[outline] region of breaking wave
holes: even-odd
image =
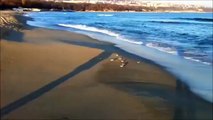
[[[175,48],[169,47],[165,47],[161,46],[156,43],[147,43],[146,46],[152,48],[156,49],[163,52],[169,53],[175,55],[177,55],[177,50]]]
[[[84,25],[79,25],[65,24],[58,24],[59,26],[68,27],[80,30],[92,32],[99,33],[114,37],[119,40],[125,41],[130,43],[137,44],[143,44],[143,42],[139,41],[130,40],[120,36],[121,35],[114,32],[104,29],[96,28],[97,27],[92,27]]]
[[[59,26],[68,27],[76,29],[78,29],[87,31],[96,32],[108,35],[116,37],[120,35],[119,34],[112,32],[108,30],[102,29],[97,28],[84,25],[79,25],[65,24],[59,24]]]

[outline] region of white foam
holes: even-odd
[[[208,65],[212,65],[212,63],[204,62],[201,63]]]
[[[102,16],[106,17],[115,16],[112,14],[99,14],[96,16]]]
[[[140,41],[138,41],[130,40],[122,37],[120,36],[118,36],[117,39],[120,40],[131,43],[141,45],[144,43]]]
[[[152,48],[156,49],[160,51],[169,53],[175,55],[177,55],[177,51],[173,48],[169,47],[163,47],[156,45],[158,44],[151,43],[147,43],[146,46]]]
[[[29,17],[29,14],[25,14],[23,15]]]
[[[183,57],[186,59],[197,62],[202,63],[207,65],[211,65],[211,63],[200,61],[202,60],[195,59],[191,57]]]
[[[199,60],[195,59],[191,57],[183,57],[186,59],[191,60],[197,62],[202,62]]]
[[[191,91],[208,101],[213,102],[213,79],[212,81],[213,75],[212,71],[212,66],[190,61],[182,58],[179,56],[173,55],[159,51],[160,50],[149,48],[151,47],[142,46],[131,44],[121,43],[123,44],[115,45],[118,47],[128,52],[142,57],[151,60],[164,67],[169,71],[179,78],[183,82],[188,85]]]
[[[97,28],[84,25],[79,25],[65,24],[58,24],[61,26],[73,28],[87,31],[96,32],[101,33],[112,36],[116,37],[120,35],[119,34],[112,32],[108,30],[102,29]]]
[[[118,40],[124,41],[129,43],[136,44],[140,45],[143,44],[143,43],[144,42],[131,40],[124,38],[118,34],[105,29],[101,29],[97,28],[84,25],[79,25],[65,24],[59,24],[60,26],[73,28],[81,30],[93,32],[105,34],[116,38]],[[117,42],[115,41],[114,41],[115,43]],[[91,37],[93,37],[92,35]]]

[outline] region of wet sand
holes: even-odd
[[[86,36],[68,32],[29,27],[17,32],[12,32],[1,40],[1,111],[2,119],[7,119],[11,120],[16,119],[45,119],[50,120],[55,119],[60,120],[75,119],[79,119],[83,120],[87,119],[106,120],[118,119],[125,120],[133,119],[134,120],[191,120],[201,120],[212,119],[212,104],[207,102],[196,96],[189,91],[188,87],[179,81],[173,76],[165,71],[160,67],[149,61],[127,53],[117,48],[110,44],[97,41]],[[117,53],[127,59],[128,63],[124,68],[120,68],[121,64],[119,60],[111,62],[110,59],[115,57]]]

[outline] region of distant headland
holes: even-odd
[[[96,11],[113,12],[117,11],[136,12],[212,12],[212,8],[203,7],[201,6],[188,5],[184,5],[166,4],[167,5],[157,4],[151,5],[147,3],[144,3],[139,5],[132,3],[125,4],[120,1],[121,2],[120,4],[116,4],[107,2],[98,2],[94,3],[90,2],[68,2],[64,0],[2,0],[0,3],[1,9],[10,9],[19,7],[30,8],[37,8],[42,10],[43,11],[50,11],[48,10],[57,11]]]

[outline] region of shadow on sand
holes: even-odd
[[[157,97],[161,98],[167,102],[167,104],[174,106],[174,115],[173,120],[212,120],[212,104],[202,99],[191,92],[188,86],[183,83],[179,80],[176,80],[176,86],[175,90],[169,86],[161,85],[153,83],[133,82],[124,82],[118,83],[114,82],[104,83],[122,91],[124,91],[132,95],[142,97],[142,96],[151,97]],[[3,117],[11,112],[36,99],[44,94],[49,91],[83,71],[89,69],[93,66],[105,59],[109,57],[113,52],[120,54],[125,57],[134,59],[135,60],[141,60],[145,62],[151,63],[158,66],[162,68],[162,66],[160,66],[151,61],[126,52],[116,47],[111,44],[99,44],[87,42],[73,41],[66,41],[60,40],[60,42],[87,47],[100,49],[106,51],[97,56],[86,63],[78,67],[74,70],[66,75],[52,82],[33,92],[6,106],[1,109],[1,117]]]
[[[174,115],[173,120],[212,120],[213,118],[212,114],[213,108],[212,109],[213,104],[204,100],[190,91],[189,87],[178,79],[176,81],[176,87],[175,89],[170,87],[170,86],[161,85],[153,83],[133,82],[129,82],[115,83],[117,82],[103,83],[109,85],[115,88],[129,93],[130,94],[138,96],[142,96],[157,97],[164,99],[167,103],[167,104],[174,106]],[[151,61],[126,52],[112,45],[106,44],[97,44],[88,42],[74,41],[61,41],[61,42],[87,47],[100,49],[114,53],[117,53],[122,55],[122,56],[136,60],[141,60],[145,62],[153,64],[161,68],[163,68],[164,67],[158,65],[155,63]]]
[[[29,20],[31,20],[33,19],[25,16],[20,15],[16,15],[14,16],[21,24],[16,25],[18,24],[11,24],[8,26],[13,26],[12,28],[4,27],[0,27],[0,34],[1,32],[0,38],[3,39],[10,41],[19,42],[24,42],[24,40],[22,38],[24,37],[24,33],[20,31],[23,30],[31,30],[35,28],[27,24],[28,19]]]
[[[119,53],[117,54],[124,56],[122,57],[130,58],[137,61],[144,61],[144,62],[152,64],[162,68],[165,68],[161,66],[152,61],[148,60],[149,59],[143,58],[138,56],[127,52],[119,48],[114,46],[115,45],[110,43],[104,44],[106,43],[100,44],[89,42],[83,42],[79,40],[80,41],[68,40],[70,41],[66,40],[59,40],[59,42],[61,42],[69,44],[81,46],[86,47],[99,49],[113,53]]]
[[[109,82],[105,83],[115,88],[126,92],[129,94],[140,97],[143,99],[142,97],[156,98],[160,98],[164,100],[166,104],[173,106],[174,113],[173,120],[212,120],[212,103],[210,103],[202,99],[194,94],[190,91],[188,86],[184,84],[179,80],[176,80],[176,87],[175,89],[169,86],[152,83],[136,82]]]
[[[89,69],[98,63],[107,58],[113,53],[110,52],[102,52],[102,53],[83,64],[78,67],[71,72],[48,84],[27,95],[12,103],[6,106],[1,109],[1,118],[17,109],[34,100],[53,89],[59,85],[63,83],[81,72],[82,72]]]

